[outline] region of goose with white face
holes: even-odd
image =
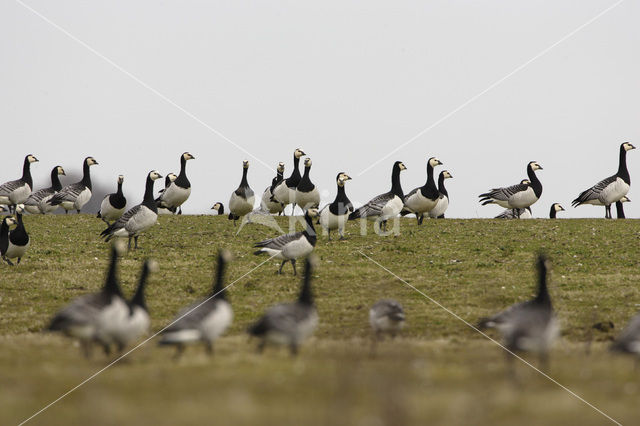
[[[58,191],[62,188],[59,177],[67,174],[61,166],[55,166],[51,172],[51,186],[47,188],[41,189],[32,193],[24,204],[26,211],[32,214],[46,214],[54,211],[59,207],[55,206],[51,206],[48,202],[53,196]]]
[[[181,206],[189,197],[191,193],[191,184],[186,174],[186,167],[187,161],[195,159],[193,155],[188,152],[184,152],[180,158],[180,163],[181,165],[180,172],[175,180],[171,182],[169,186],[165,188],[159,198],[159,207],[166,208],[173,211],[175,210],[178,214],[181,214]]]
[[[341,240],[345,238],[344,233],[345,224],[348,220],[349,216],[354,210],[349,198],[346,196],[345,185],[347,181],[352,179],[346,172],[339,172],[336,178],[337,190],[336,197],[332,203],[327,205],[320,211],[319,222],[323,229],[327,232],[329,240],[331,240],[331,231],[337,229]]]
[[[488,192],[479,195],[480,201],[482,205],[495,204],[508,209],[514,209],[514,213],[531,206],[537,202],[542,194],[542,185],[535,172],[539,170],[543,170],[542,166],[537,161],[530,161],[527,166],[528,183],[522,183],[507,187],[495,188]]]
[[[39,161],[36,157],[29,153],[24,159],[23,164],[23,170],[22,177],[16,180],[10,181],[0,185],[0,205],[7,205],[10,209],[18,204],[25,203],[31,194],[33,187],[33,183],[30,170],[31,164]]]
[[[305,170],[303,175],[296,189],[295,199],[298,206],[304,211],[309,208],[318,208],[320,201],[320,194],[317,187],[312,182],[310,178],[310,173],[312,165],[312,159],[307,157],[304,162]]]
[[[411,213],[415,213],[419,225],[423,220],[424,214],[428,214],[431,210],[435,208],[438,202],[440,194],[436,185],[434,177],[434,168],[444,164],[435,157],[428,158],[427,167],[427,182],[422,186],[414,189],[404,197],[404,214]]]
[[[84,206],[88,203],[92,195],[92,186],[90,174],[90,167],[99,164],[93,157],[86,157],[83,163],[83,177],[81,181],[64,187],[47,201],[52,206],[61,206],[67,214],[69,210],[76,210],[78,214]]]
[[[446,189],[444,180],[453,178],[452,174],[449,171],[445,170],[440,173],[438,184],[438,188],[439,196],[436,205],[433,209],[428,212],[428,216],[431,218],[444,218],[445,213],[448,208],[449,204],[449,199],[448,192]]]
[[[216,211],[218,215],[223,215],[224,213],[224,207],[223,203],[220,202],[216,202],[211,208],[211,209]]]
[[[285,205],[283,203],[273,200],[273,191],[277,185],[282,183],[284,179],[283,176],[285,169],[285,165],[283,162],[279,162],[276,170],[277,174],[272,180],[272,184],[265,188],[261,198],[260,209],[271,214],[276,214],[280,215],[284,210]]]
[[[238,188],[231,194],[229,202],[229,219],[233,219],[235,224],[237,220],[249,213],[253,210],[255,199],[254,192],[250,187],[248,183],[248,177],[249,161],[245,160],[243,163],[243,171],[241,181]]]
[[[124,180],[124,175],[119,175],[117,179],[117,191],[114,193],[108,194],[103,198],[100,209],[97,215],[100,218],[109,225],[109,223],[118,219],[122,216],[126,208],[126,199],[123,194],[122,187]]]
[[[306,154],[300,148],[296,148],[293,155],[294,161],[294,166],[291,174],[288,178],[283,180],[274,187],[272,191],[273,192],[272,201],[281,203],[285,206],[292,203],[296,203],[295,199],[297,186],[301,179],[299,167],[300,158]]]

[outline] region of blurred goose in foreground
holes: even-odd
[[[300,294],[296,302],[279,304],[269,308],[261,318],[248,328],[248,334],[261,340],[258,346],[259,353],[263,351],[267,343],[283,345],[288,345],[292,355],[297,356],[299,345],[312,335],[317,326],[318,316],[314,303],[311,285],[311,280],[317,261],[316,257],[312,255],[306,258],[305,269]]]
[[[72,210],[76,210],[79,215],[84,205],[88,203],[92,195],[92,184],[90,174],[90,167],[99,163],[92,157],[86,157],[83,163],[83,177],[81,181],[64,187],[48,200],[48,204],[52,206],[56,206],[60,205],[65,211],[65,214]]]
[[[181,165],[180,172],[176,179],[169,184],[160,195],[159,200],[158,207],[167,209],[171,211],[177,211],[177,214],[182,214],[181,205],[189,198],[191,191],[191,185],[186,173],[186,165],[188,161],[196,158],[188,152],[184,152],[180,157],[180,163]]]
[[[439,197],[436,205],[433,209],[428,212],[429,218],[445,218],[445,213],[448,208],[449,204],[449,196],[448,192],[445,187],[445,179],[449,179],[453,177],[449,171],[445,170],[440,172],[438,182],[438,187]]]
[[[102,219],[108,226],[110,221],[114,221],[120,218],[125,211],[126,203],[126,199],[123,194],[122,187],[124,179],[124,175],[119,175],[117,181],[117,190],[115,193],[107,194],[102,201],[100,209],[96,216]]]
[[[405,323],[405,314],[402,306],[398,301],[391,299],[381,299],[372,306],[369,312],[369,322],[373,331],[373,345],[372,350],[374,351],[377,342],[383,339],[383,334],[389,334],[393,339],[401,331]]]
[[[427,162],[427,179],[425,184],[421,187],[416,188],[407,194],[404,198],[404,203],[403,214],[415,213],[417,219],[418,225],[422,224],[424,218],[424,214],[430,212],[437,205],[440,195],[434,179],[434,167],[444,164],[435,157],[430,157]]]
[[[325,206],[319,213],[319,223],[328,233],[328,239],[331,240],[330,231],[337,229],[341,240],[344,239],[344,228],[349,216],[354,211],[353,206],[346,194],[345,189],[346,182],[352,178],[345,173],[341,172],[336,176],[337,189],[337,193],[336,197],[332,203]]]
[[[640,367],[640,312],[633,317],[631,319],[629,323],[611,345],[610,350],[617,352],[629,354],[636,356],[636,368]]]
[[[61,175],[65,175],[64,169],[60,166],[55,166],[51,172],[51,186],[31,193],[31,194],[24,204],[26,211],[32,214],[43,214],[50,213],[56,210],[59,207],[49,205],[48,200],[52,198],[54,194],[61,190],[62,186],[59,177]]]
[[[624,212],[623,203],[629,202],[631,201],[627,196],[623,196],[620,200],[616,202],[616,215],[617,219],[625,219],[626,217]]]
[[[250,213],[253,209],[255,197],[254,196],[254,192],[248,184],[247,175],[249,167],[249,163],[246,159],[243,163],[243,172],[241,181],[239,186],[231,195],[229,203],[229,219],[234,221],[234,226],[237,220]]]
[[[12,212],[16,205],[25,202],[31,194],[33,187],[33,183],[30,168],[31,164],[38,161],[36,157],[30,154],[24,157],[23,166],[23,172],[21,178],[11,181],[3,183],[0,187],[0,205],[6,205],[9,207],[9,211]]]
[[[527,173],[530,183],[526,184],[521,183],[519,184],[501,188],[495,188],[488,192],[479,195],[482,205],[493,204],[497,204],[504,208],[513,209],[524,209],[531,206],[540,198],[543,189],[541,184],[534,171],[543,169],[536,161],[530,161],[527,166]]]
[[[551,205],[549,216],[551,219],[555,219],[558,212],[562,211],[566,211],[565,210],[559,203],[555,203]]]

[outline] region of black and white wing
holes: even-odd
[[[286,244],[299,239],[303,236],[303,232],[297,232],[279,236],[274,238],[262,241],[255,244],[254,247],[267,248],[278,250],[282,250]]]
[[[478,195],[481,199],[480,202],[484,205],[492,203],[496,201],[500,201],[507,202],[517,193],[527,191],[529,185],[521,183],[507,187],[499,188],[495,188],[488,192]]]
[[[44,188],[46,189],[41,189],[35,192],[32,192],[28,199],[24,202],[25,206],[36,206],[47,197],[56,193],[52,188]]]
[[[208,298],[210,299],[200,300],[181,310],[177,316],[178,320],[162,332],[165,333],[170,333],[182,330],[198,328],[205,318],[217,309],[217,307],[219,300],[214,298]]]
[[[256,336],[265,334],[269,332],[279,332],[285,334],[294,334],[300,322],[306,319],[309,315],[308,309],[301,305],[294,303],[292,304],[279,304],[269,308],[261,318],[249,328],[249,332]]]
[[[82,183],[77,183],[64,187],[47,202],[52,205],[58,205],[64,202],[75,202],[78,197],[86,188]]]
[[[587,202],[593,200],[597,200],[606,187],[616,182],[618,176],[614,175],[602,180],[592,187],[582,192],[577,198],[572,201],[572,206],[576,206]]]
[[[382,211],[386,204],[396,196],[393,193],[389,192],[388,193],[382,194],[374,198],[364,205],[357,209],[352,213],[350,214],[349,219],[353,219],[369,217],[373,216],[373,217],[382,215]]]
[[[5,183],[0,186],[0,196],[7,196],[24,185],[26,185],[26,183],[19,179],[17,180],[10,181]]]

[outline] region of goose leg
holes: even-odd
[[[292,264],[294,272],[294,276],[298,275],[297,274],[296,265],[296,259],[291,259],[290,261]]]
[[[611,211],[611,205],[606,205],[608,206],[605,206],[606,211],[605,218],[612,218]]]
[[[290,348],[291,356],[294,357],[298,355],[298,345],[296,341],[292,341],[290,344]]]
[[[131,250],[131,244],[132,236],[129,236],[128,241],[128,250]]]
[[[134,238],[135,244],[134,249],[138,249],[139,248],[138,245],[138,236],[135,236]]]
[[[263,353],[266,346],[266,340],[264,339],[262,339],[258,345],[257,347],[257,351],[260,355],[261,354]]]
[[[421,225],[423,222],[424,216],[423,214],[420,214],[418,217],[417,215],[418,225]]]
[[[87,360],[91,358],[92,351],[91,353],[91,344],[89,341],[85,340],[81,340],[81,347],[83,354]]]
[[[545,351],[546,352],[541,352],[539,356],[540,360],[540,366],[542,371],[546,373],[548,373],[549,369],[549,357],[547,352]]]
[[[329,228],[328,233],[328,240],[331,241],[331,235],[330,234],[331,230]]]
[[[284,266],[287,261],[288,260],[283,260],[280,267],[278,271],[278,274],[282,274],[282,270]]]
[[[9,264],[7,265],[13,266],[15,265],[11,262],[11,260],[5,257],[2,258]]]
[[[19,257],[17,261],[17,264],[20,264],[21,260],[21,257]]]
[[[207,341],[204,342],[205,346],[205,350],[208,356],[212,356],[213,354],[213,347],[212,342],[207,340]]]
[[[182,356],[184,352],[185,348],[186,347],[182,344],[178,344],[176,347],[176,351],[174,354],[173,359],[174,361],[178,361]]]

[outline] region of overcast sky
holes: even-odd
[[[409,169],[401,175],[405,193],[425,182],[427,157],[437,156],[455,178],[447,181],[451,200],[448,217],[492,217],[502,210],[496,206],[480,207],[476,195],[493,187],[513,184],[526,177],[525,164],[534,159],[545,168],[538,174],[545,188],[541,199],[533,206],[534,216],[546,216],[552,202],[561,202],[568,211],[563,217],[603,217],[604,207],[569,207],[580,191],[617,171],[618,145],[627,140],[640,147],[640,3],[626,0],[441,122],[438,121],[612,5],[616,1],[592,0],[519,2],[507,1],[242,1],[119,1],[101,2],[24,0],[24,3],[117,65],[119,69],[14,0],[0,2],[0,138],[3,148],[0,182],[19,177],[23,156],[31,152],[41,160],[32,168],[37,189],[47,182],[51,167],[60,163],[67,171],[78,170],[84,157],[92,154],[100,164],[92,169],[94,179],[114,187],[117,174],[125,174],[125,191],[131,205],[140,203],[147,171],[178,172],[180,154],[187,150],[197,158],[187,166],[194,191],[184,206],[184,213],[208,213],[215,200],[227,204],[231,192],[240,184],[242,160],[250,159],[249,183],[259,196],[272,179],[277,161],[286,161],[286,176],[292,171],[292,151],[299,146],[313,159],[312,180],[324,192],[323,202],[334,199],[336,172],[345,171],[353,177],[346,191],[356,206],[389,189],[392,161],[402,160]],[[631,181],[640,183],[640,150],[629,152]],[[640,217],[640,201],[632,188],[626,216]],[[365,173],[361,172],[430,126],[428,131]]]

